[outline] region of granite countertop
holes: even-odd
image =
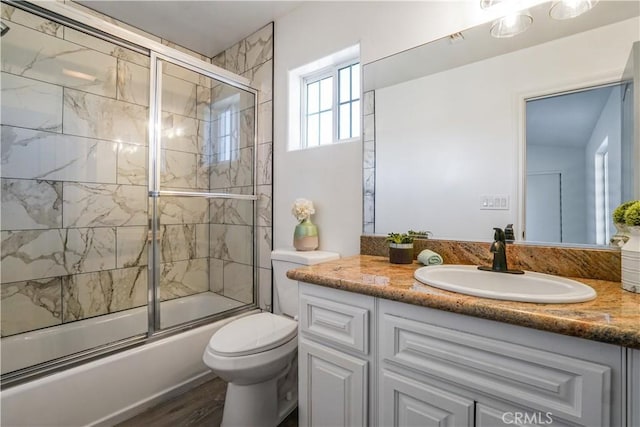
[[[413,277],[414,271],[423,265],[416,262],[406,265],[390,264],[387,257],[358,255],[326,263],[290,270],[287,274],[288,278],[309,283],[421,306],[523,326],[627,347],[640,349],[640,295],[623,290],[619,282],[579,278],[574,279],[593,287],[598,295],[596,299],[584,303],[562,304],[545,304],[514,302],[476,297],[447,291],[424,285],[421,290],[412,290],[413,285],[417,282]]]

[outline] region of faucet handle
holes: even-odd
[[[509,224],[504,228],[505,238],[507,242],[511,242],[515,241],[515,236],[513,228],[513,224]]]
[[[506,242],[505,233],[502,229],[498,227],[495,227],[493,228],[495,232],[494,235],[494,240],[497,241],[504,243]]]

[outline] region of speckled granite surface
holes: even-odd
[[[413,272],[422,265],[416,262],[409,265],[390,264],[387,257],[358,255],[322,264],[292,270],[287,273],[288,278],[314,284],[467,315],[573,336],[640,349],[640,295],[624,291],[618,282],[580,278],[576,279],[596,289],[598,296],[595,300],[583,303],[569,304],[539,304],[504,301],[474,297],[424,286],[419,290],[412,290],[414,283]]]
[[[533,245],[524,243],[508,244],[507,254],[510,268],[519,269],[569,277],[591,278],[616,282],[621,282],[621,253],[619,249],[602,249]],[[422,239],[416,239],[414,243],[414,259],[423,249],[430,249],[439,253],[447,264],[491,265],[492,255],[489,250],[490,243],[480,242]],[[384,236],[362,235],[360,254],[367,255],[388,256],[388,245]]]

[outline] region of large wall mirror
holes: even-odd
[[[363,66],[365,99],[372,105],[365,109],[365,231],[381,234],[415,229],[432,231],[434,239],[491,240],[493,227],[514,224],[516,240],[570,244],[606,245],[615,230],[610,220],[611,212],[621,201],[640,197],[640,138],[639,131],[640,91],[636,89],[640,80],[640,3],[623,1],[600,2],[593,10],[573,20],[559,21],[549,18],[550,1],[531,8],[533,23],[527,31],[509,39],[492,38],[488,23]]]

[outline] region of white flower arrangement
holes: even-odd
[[[302,221],[310,218],[315,212],[314,206],[312,201],[302,198],[298,198],[294,203],[292,207],[292,213],[298,221]]]

